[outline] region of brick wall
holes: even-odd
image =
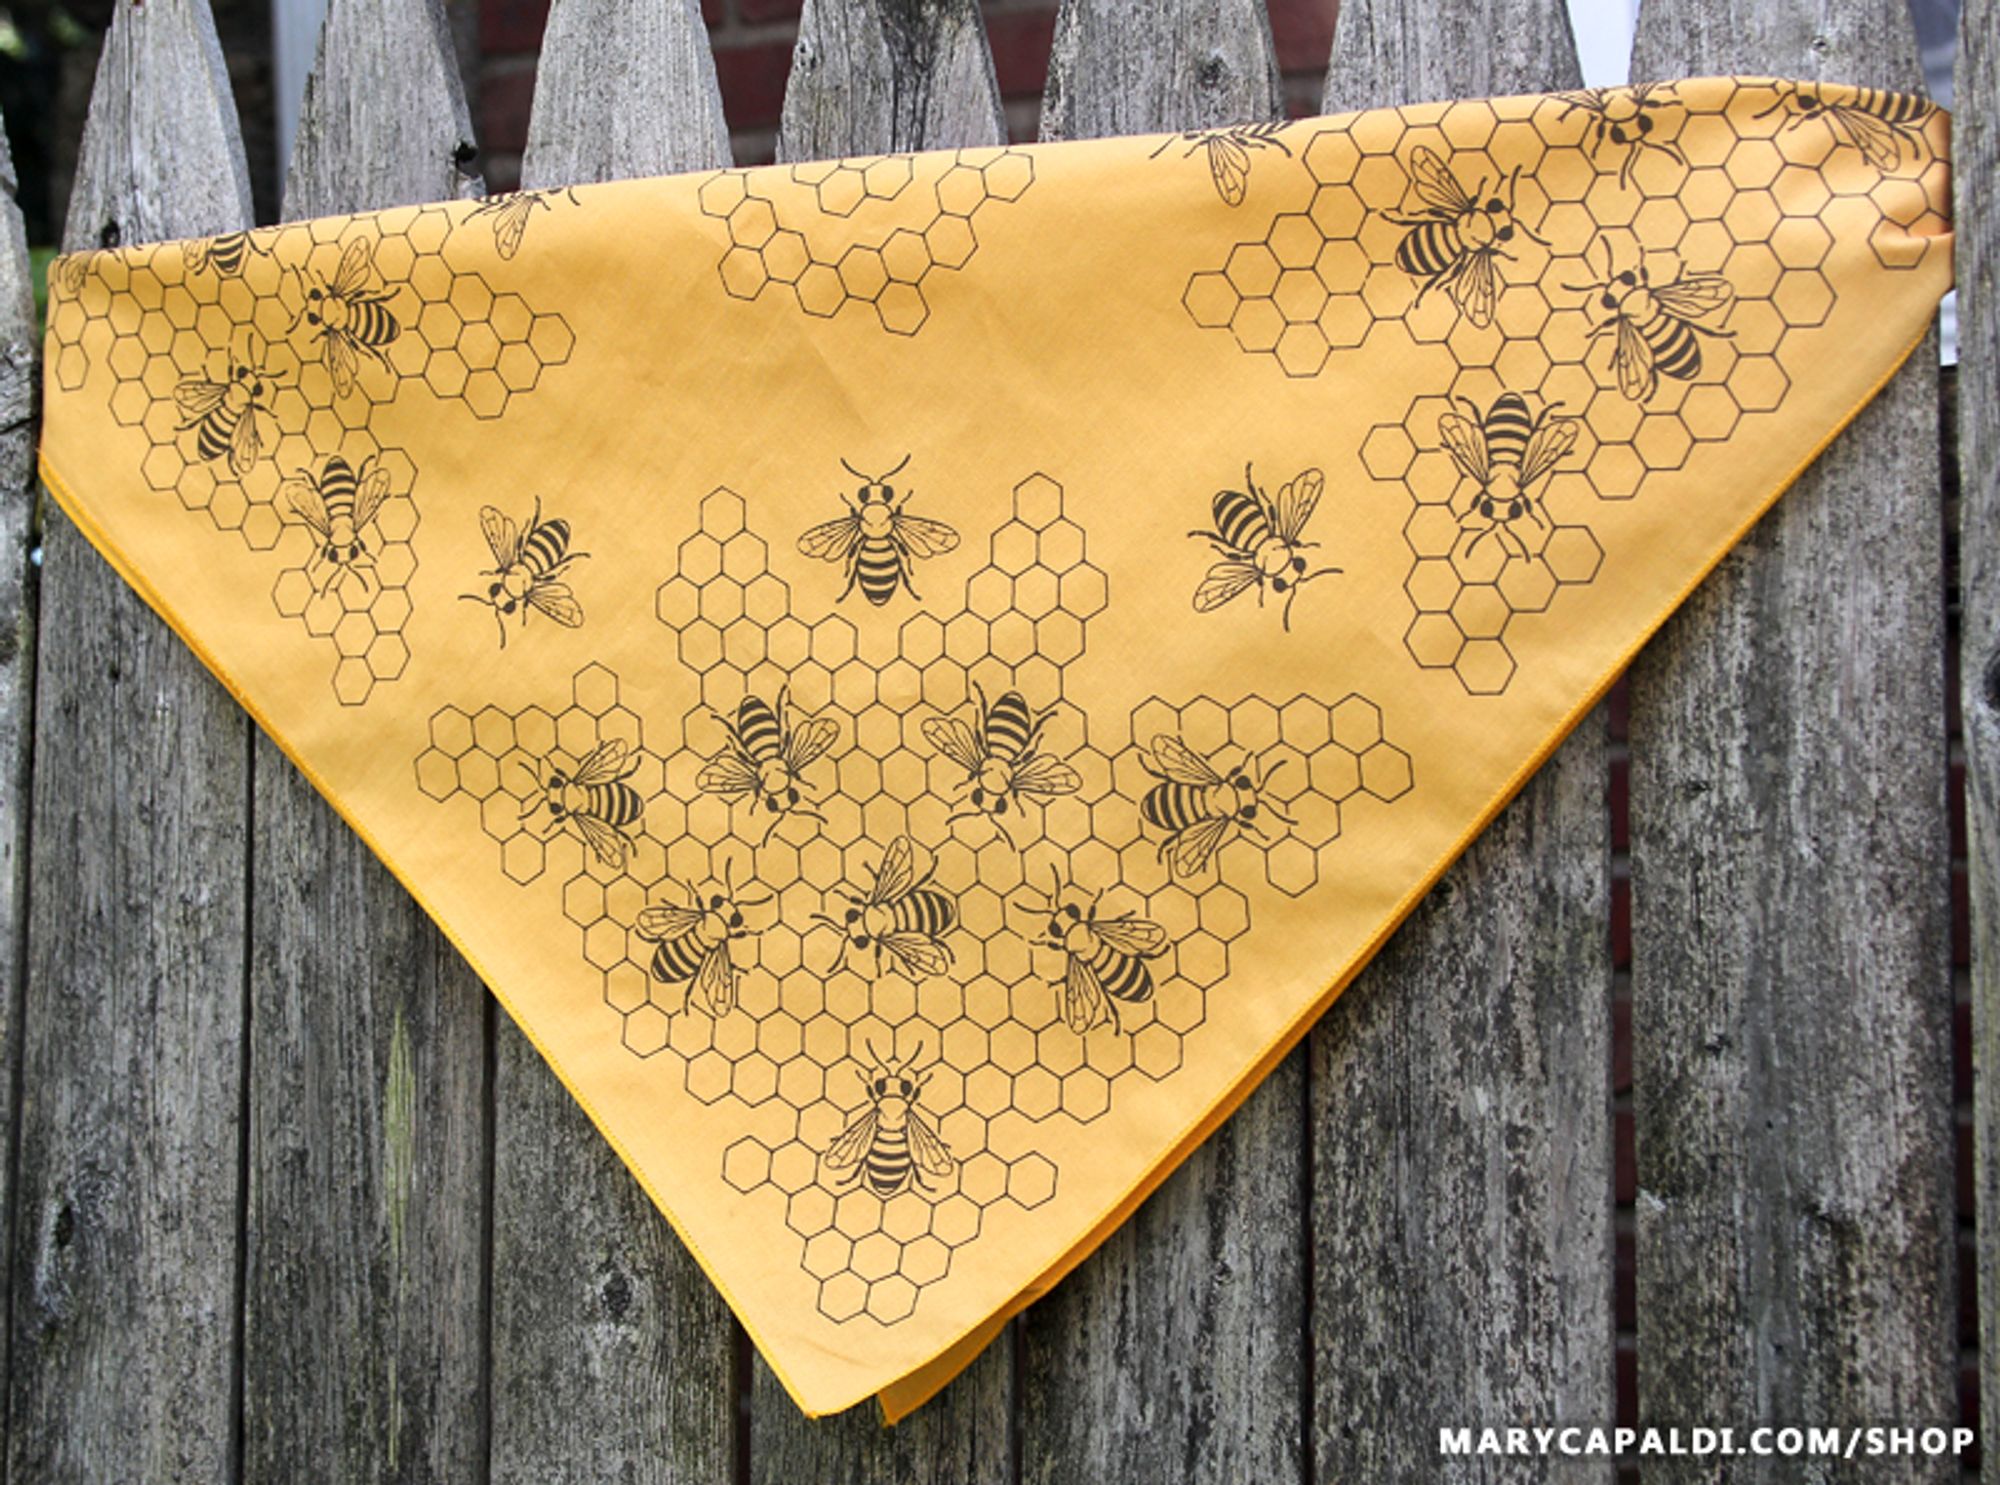
[[[702,0],[738,163],[770,161],[801,0]],[[517,185],[520,153],[525,143],[539,47],[549,0],[479,0],[478,125],[487,181],[494,190]],[[1055,0],[983,0],[989,35],[1012,134],[1018,139],[1034,137],[1056,8]],[[1316,112],[1337,0],[1271,0],[1270,8],[1289,110],[1295,115]]]

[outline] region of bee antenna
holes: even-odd
[[[870,481],[870,477],[857,469],[842,456],[839,461],[844,469],[856,478],[866,483]]]
[[[885,481],[897,474],[909,463],[912,455],[908,453],[892,468],[883,472],[877,479]]]

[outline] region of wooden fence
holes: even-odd
[[[1286,1482],[1613,1478],[1608,1461],[1440,1461],[1439,1424],[1613,1420],[1610,883],[1602,721],[1580,728],[1293,1057],[1106,1246],[911,1421],[802,1420],[633,1181],[439,934],[217,685],[50,505],[35,513],[31,464],[38,357],[18,213],[0,214],[0,996],[6,1479],[42,1481]],[[1647,649],[1630,681],[1639,1417],[1648,1423],[1952,1423],[1958,1402],[1950,982],[1940,373],[1922,351]],[[1958,81],[1962,589],[1978,1051],[2000,1061],[2000,207],[2000,0],[1967,0]],[[242,147],[206,0],[120,3],[96,81],[65,247],[215,233],[251,222]],[[288,218],[473,193],[469,121],[437,0],[334,0],[283,200]],[[523,176],[531,187],[720,166],[729,149],[697,0],[554,0]],[[807,0],[778,148],[785,159],[998,142],[1005,128],[976,0]],[[1064,0],[1041,127],[1053,139],[1274,117],[1280,98],[1264,0]],[[1578,84],[1562,0],[1345,0],[1325,89],[1328,110]],[[1904,0],[1646,0],[1633,75],[1765,72],[1921,88]],[[1651,1481],[1865,1478],[1822,1461],[1647,1460]],[[1979,1195],[2000,1211],[2000,1079],[1979,1084]],[[2000,1375],[2000,1235],[1987,1223],[1978,1247],[1988,1377]],[[1948,1459],[1871,1466],[1869,1480],[1952,1479]]]

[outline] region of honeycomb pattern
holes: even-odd
[[[666,1061],[689,1096],[741,1112],[744,1130],[723,1154],[723,1178],[786,1222],[829,1318],[901,1319],[999,1200],[1030,1208],[1051,1197],[1059,1172],[1037,1148],[1036,1127],[1051,1119],[1088,1123],[1106,1113],[1119,1079],[1171,1077],[1250,923],[1258,890],[1304,895],[1328,865],[1347,809],[1387,805],[1412,789],[1410,757],[1385,737],[1382,713],[1365,697],[1143,701],[1111,736],[1094,736],[1065,673],[1110,596],[1059,485],[1041,474],[1022,481],[954,609],[903,616],[829,613],[839,575],[801,562],[798,578],[781,577],[735,491],[710,492],[655,601],[700,698],[669,727],[644,729],[603,666],[582,671],[563,710],[440,709],[415,772],[427,796],[471,803],[509,878],[524,885],[553,877],[631,1052]],[[963,808],[964,770],[930,744],[922,724],[966,711],[975,686],[989,698],[1015,689],[1048,718],[1038,746],[1076,771],[1078,787],[1001,821]],[[1218,762],[1256,758],[1269,815],[1264,837],[1239,832],[1198,875],[1173,877],[1140,806],[1156,783],[1148,749],[1163,734]],[[1065,952],[1042,944],[1052,894],[1158,923],[1167,947],[1149,962],[1155,993],[1081,1033],[1064,1016]],[[909,975],[845,947],[837,917],[903,837],[953,906],[947,973]],[[865,1080],[888,1060],[925,1078],[911,1114],[933,1128],[952,1158],[951,1172],[882,1197],[824,1159],[830,1147],[872,1104]],[[563,833],[540,834],[526,822],[544,766],[567,770],[614,737],[643,760],[629,780],[645,799],[624,863],[607,866]],[[762,812],[757,800],[705,788],[703,772],[729,746],[728,722],[746,694],[773,705],[783,692],[787,728],[830,721],[832,744],[797,777],[811,811]],[[642,912],[722,896],[744,912],[742,936],[724,947],[736,969],[735,1006],[724,1014],[649,972],[659,945],[640,930]]]
[[[81,271],[59,271],[49,318],[49,349],[58,388],[75,392],[95,367],[109,368],[111,416],[147,440],[138,466],[146,484],[279,562],[274,606],[336,651],[332,687],[343,704],[364,703],[375,684],[403,673],[417,473],[406,452],[384,449],[370,430],[374,409],[415,388],[490,420],[572,353],[572,335],[561,315],[535,312],[518,294],[494,291],[484,274],[455,266],[452,245],[460,211],[438,204],[404,212],[322,220],[246,232],[185,247],[174,244],[80,257]],[[359,537],[374,556],[378,584],[345,572],[330,589],[297,574],[309,564],[316,537],[279,491],[287,478],[319,479],[333,456],[357,470],[373,461],[393,468],[393,493]],[[334,290],[346,295],[352,372],[336,377],[337,349],[308,315],[336,318],[325,299]],[[181,399],[200,396],[206,383],[212,409],[195,415]],[[240,442],[247,424],[257,434],[254,447]]]
[[[730,244],[718,264],[722,285],[731,297],[754,301],[773,283],[789,287],[804,313],[830,318],[853,302],[871,306],[885,331],[914,336],[930,316],[926,285],[934,272],[962,270],[978,250],[973,219],[989,202],[1016,202],[1033,183],[1033,157],[1020,149],[963,149],[949,155],[895,156],[796,164],[786,173],[728,169],[702,184],[698,200],[703,214],[726,222]]]

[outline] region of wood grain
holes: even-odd
[[[709,1482],[737,1478],[737,1424],[733,1323],[726,1304],[619,1159],[522,1033],[502,1014],[497,1028],[494,1085],[494,1230],[492,1264],[492,1477],[511,1482]],[[528,189],[729,164],[728,143],[700,16],[680,0],[634,5],[560,0],[546,37],[522,185]],[[554,122],[572,116],[582,133],[561,133]],[[550,89],[591,97],[555,99]]]
[[[1316,1466],[1321,1479],[1396,1479],[1426,1476],[1441,1426],[1502,1426],[1528,1418],[1592,1426],[1613,1417],[1610,1059],[1609,846],[1605,808],[1605,720],[1600,710],[1587,719],[1454,866],[1311,1036],[1313,1313]],[[1348,0],[1339,14],[1324,103],[1329,113],[1434,99],[1515,94],[1577,86],[1580,76],[1561,0],[1446,0],[1442,3]],[[1609,1460],[1520,1460],[1478,1478],[1610,1480]]]
[[[1992,198],[1992,183],[2000,173],[2000,7],[1995,0],[1966,0],[1961,20],[1954,93],[1955,259],[1958,288],[1958,426],[1961,595],[1961,701],[1966,759],[1966,805],[1971,923],[1978,1223],[1975,1273],[1960,1276],[1978,1290],[1981,1390],[1982,1479],[2000,1483],[2000,1447],[2000,1355],[2000,549],[1993,536],[2000,528],[2000,215]]]
[[[1282,98],[1270,22],[1262,0],[1065,0],[1059,9],[1041,115],[1041,139],[1048,141],[1203,128],[1280,117]]]
[[[1949,936],[1942,675],[1943,611],[1935,339],[1931,340],[1670,620],[1632,670],[1632,839],[1640,1421],[1950,1422],[1955,1418]],[[1803,0],[1651,0],[1642,13],[1632,72],[1644,77],[1741,72],[1852,80],[1922,90],[1903,0],[1861,0],[1833,9]],[[1712,1461],[1646,1461],[1650,1482],[1712,1478]],[[1951,1479],[1957,1467],[1950,1458],[1899,1463],[1897,1480]],[[1746,1460],[1733,1479],[1798,1479],[1794,1462]]]
[[[232,1465],[244,1015],[247,721],[191,654],[51,505],[45,515],[37,675],[27,971],[19,1038],[22,1091],[12,1238],[8,1464],[14,1481],[225,1480]],[[252,196],[221,56],[205,0],[116,7],[97,75],[64,244],[72,250],[248,226]]]
[[[243,1476],[246,1481],[291,1481],[305,1458],[335,1479],[469,1481],[484,1477],[486,1322],[481,1283],[489,1256],[488,1099],[489,1001],[482,986],[393,878],[274,746],[259,738],[254,760],[256,843],[252,889],[249,1201],[246,1241]],[[441,154],[465,108],[438,7],[407,0],[334,0],[306,99],[283,209],[287,218],[368,209],[444,195],[457,176]]]

